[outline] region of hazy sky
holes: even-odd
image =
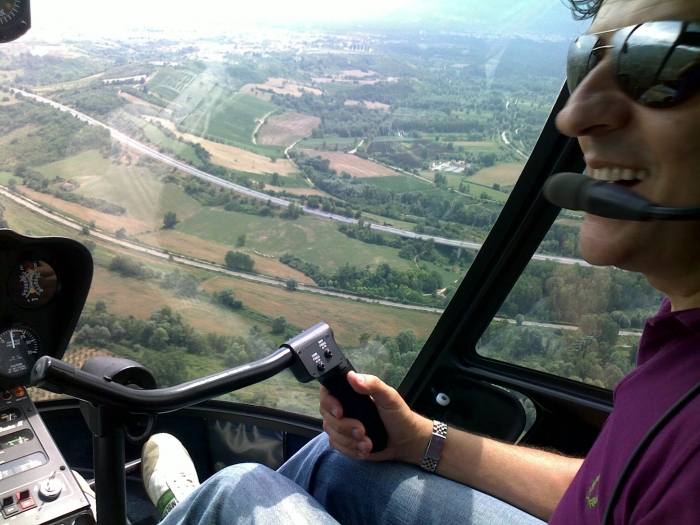
[[[268,23],[275,25],[333,23],[349,23],[355,25],[381,20],[392,24],[405,23],[426,23],[426,28],[439,30],[441,25],[450,25],[448,31],[463,26],[465,31],[488,29],[496,31],[531,31],[535,32],[560,30],[564,35],[578,32],[561,0],[354,0],[350,3],[333,0],[87,0],[32,0],[33,37],[48,38],[57,34],[127,36],[126,31],[137,28],[145,28],[180,31],[189,29],[197,33],[213,34],[228,30],[236,30],[247,26]]]

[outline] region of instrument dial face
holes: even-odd
[[[39,354],[39,344],[38,337],[30,329],[23,327],[14,327],[5,330],[0,333],[0,375],[7,377],[16,377],[30,372]]]
[[[10,275],[8,285],[8,291],[10,296],[17,305],[24,308],[32,309],[41,307],[48,303],[54,296],[58,286],[58,281],[57,276],[52,267],[45,262],[41,261],[25,261],[17,266]]]
[[[24,0],[0,0],[0,27],[5,27],[11,25],[17,18],[21,12]]]

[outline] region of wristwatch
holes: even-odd
[[[436,470],[443,449],[447,434],[447,425],[441,421],[433,420],[433,430],[430,441],[426,450],[421,466],[425,471],[432,473]]]

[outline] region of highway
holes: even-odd
[[[9,88],[13,92],[49,105],[61,111],[69,113],[75,117],[91,125],[103,127],[109,131],[113,139],[141,153],[162,163],[180,170],[188,174],[217,185],[237,192],[252,198],[268,201],[279,206],[286,207],[290,205],[289,201],[268,195],[225,180],[207,173],[188,164],[168,156],[85,114],[50,99],[14,88]],[[374,223],[370,223],[371,229],[385,233],[413,239],[432,240],[436,244],[477,251],[482,247],[481,243],[471,242],[428,235]],[[337,215],[308,207],[301,207],[306,215],[313,216],[349,224],[358,224],[358,220]],[[551,260],[560,264],[590,266],[587,262],[583,260],[549,255],[535,254],[532,259],[539,260]]]

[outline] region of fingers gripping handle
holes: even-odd
[[[340,401],[343,408],[344,417],[360,420],[364,425],[366,434],[372,441],[372,452],[379,452],[385,449],[387,445],[387,437],[386,430],[380,417],[375,404],[369,396],[357,393],[350,385],[347,380],[348,371],[354,370],[350,362],[346,360],[347,366],[334,375],[318,379],[329,391],[335,397]]]
[[[290,367],[296,378],[303,383],[316,379],[328,389],[332,395],[340,401],[343,407],[344,416],[359,420],[365,427],[366,434],[372,441],[372,452],[378,452],[387,447],[387,434],[376,407],[370,396],[356,393],[347,381],[347,374],[354,369],[335,342],[331,328],[325,323],[319,323],[290,340],[283,345],[291,349],[296,358]]]

